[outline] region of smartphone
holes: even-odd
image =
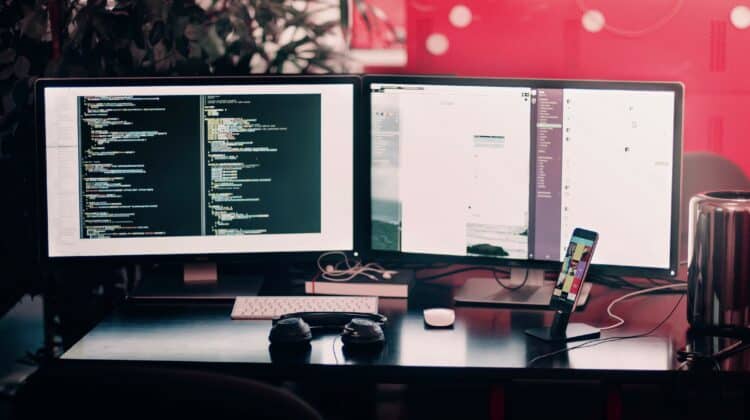
[[[580,292],[587,275],[591,263],[598,239],[598,233],[593,231],[580,228],[576,228],[573,232],[563,260],[562,267],[554,288],[550,304],[553,309],[560,310],[570,313],[575,309]]]

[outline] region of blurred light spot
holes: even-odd
[[[584,29],[590,32],[598,32],[602,30],[605,24],[605,17],[600,11],[591,9],[585,12],[582,16],[581,22]]]
[[[449,46],[449,42],[446,36],[442,34],[438,33],[433,33],[427,37],[426,42],[426,48],[428,52],[434,55],[440,55],[444,54],[447,50]]]
[[[738,5],[733,8],[730,14],[730,19],[732,23],[736,28],[741,29],[747,29],[750,25],[750,7],[743,5]]]
[[[464,5],[459,4],[454,6],[451,10],[449,14],[449,19],[452,25],[457,28],[464,28],[468,26],[472,21],[472,12],[468,7]]]

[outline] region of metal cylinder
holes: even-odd
[[[699,194],[691,198],[689,206],[688,263],[688,320],[692,327],[703,328],[746,327],[750,326],[750,191],[720,191]]]

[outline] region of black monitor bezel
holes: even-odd
[[[679,267],[679,214],[681,193],[684,97],[684,85],[680,82],[622,81],[592,80],[491,78],[417,75],[368,75],[363,78],[362,89],[363,99],[362,107],[363,119],[362,126],[367,169],[365,190],[371,200],[371,98],[370,93],[372,84],[411,84],[500,87],[571,88],[670,91],[675,94],[672,189],[669,267],[665,268],[627,266],[596,264],[592,265],[590,274],[605,274],[619,276],[627,276],[672,278],[677,275]],[[365,208],[364,238],[366,258],[382,261],[391,261],[421,264],[431,264],[437,262],[462,264],[522,267],[556,270],[560,270],[561,262],[534,260],[434,254],[410,253],[396,251],[372,250],[371,225],[371,203]]]
[[[142,264],[203,262],[264,264],[269,263],[300,263],[314,261],[320,254],[330,250],[312,251],[285,252],[194,253],[184,254],[146,254],[91,256],[49,256],[48,237],[45,136],[44,89],[50,87],[148,86],[248,85],[287,84],[347,84],[352,86],[353,157],[352,189],[353,207],[353,238],[352,249],[338,250],[353,255],[360,253],[364,245],[363,226],[364,217],[362,212],[366,209],[366,197],[358,186],[364,182],[368,165],[364,158],[365,154],[362,148],[360,120],[361,84],[361,77],[354,75],[252,75],[249,76],[215,77],[208,76],[196,77],[137,77],[115,78],[40,78],[35,83],[35,105],[36,151],[37,161],[35,171],[38,178],[36,195],[39,200],[36,215],[38,230],[38,241],[37,251],[40,263],[44,266],[64,266],[84,262],[102,265],[136,263]]]

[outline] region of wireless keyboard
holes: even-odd
[[[378,297],[350,296],[337,296],[333,297],[325,296],[253,296],[249,297],[236,297],[231,318],[237,320],[276,319],[285,314],[300,312],[345,312],[378,313]]]

